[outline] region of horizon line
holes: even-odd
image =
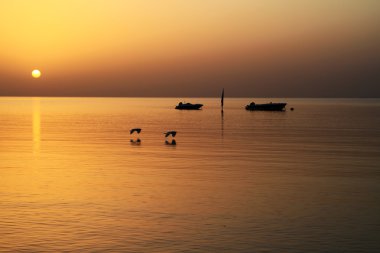
[[[0,98],[220,98],[220,96],[166,96],[112,96],[48,96],[44,95],[40,96],[30,95],[25,95],[21,96],[15,95],[0,95]],[[286,99],[380,99],[380,97],[306,97],[308,96],[302,97],[277,97],[279,96],[271,97],[266,97],[262,96],[254,97],[232,96],[225,96],[225,98],[230,98],[234,99],[238,98],[242,98],[242,99],[246,98],[267,99],[265,98]]]

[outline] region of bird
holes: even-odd
[[[169,131],[163,134],[165,134],[165,137],[167,137],[171,135],[173,137],[175,137],[177,133],[176,131]]]
[[[140,133],[142,129],[140,128],[134,128],[130,130],[130,134],[134,134],[132,133],[137,132],[139,134]]]

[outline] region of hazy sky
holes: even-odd
[[[380,0],[374,0],[135,0],[0,0],[0,95],[35,96],[174,96],[178,97],[201,96],[218,96],[223,86],[226,90],[226,96],[263,97],[380,97]],[[35,68],[42,70],[42,79],[33,79],[30,72]]]

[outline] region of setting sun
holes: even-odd
[[[38,70],[36,69],[32,71],[32,76],[35,78],[39,78],[41,76],[41,72]]]

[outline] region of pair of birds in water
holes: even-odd
[[[173,138],[171,141],[171,142],[166,139],[165,142],[166,145],[176,145],[176,142],[174,138],[176,136],[177,132],[175,131],[168,131],[164,133],[164,134],[166,138],[170,136],[174,137]],[[140,128],[134,128],[130,130],[130,134],[133,134],[135,132],[139,134],[143,130]],[[134,144],[141,144],[141,142],[140,138],[135,139],[137,140],[131,139],[131,143]]]
[[[164,133],[165,135],[165,137],[169,137],[170,136],[175,137],[177,133],[176,131],[168,131]],[[130,130],[130,134],[134,134],[132,133],[137,132],[139,135],[142,130],[141,128],[134,128]]]

